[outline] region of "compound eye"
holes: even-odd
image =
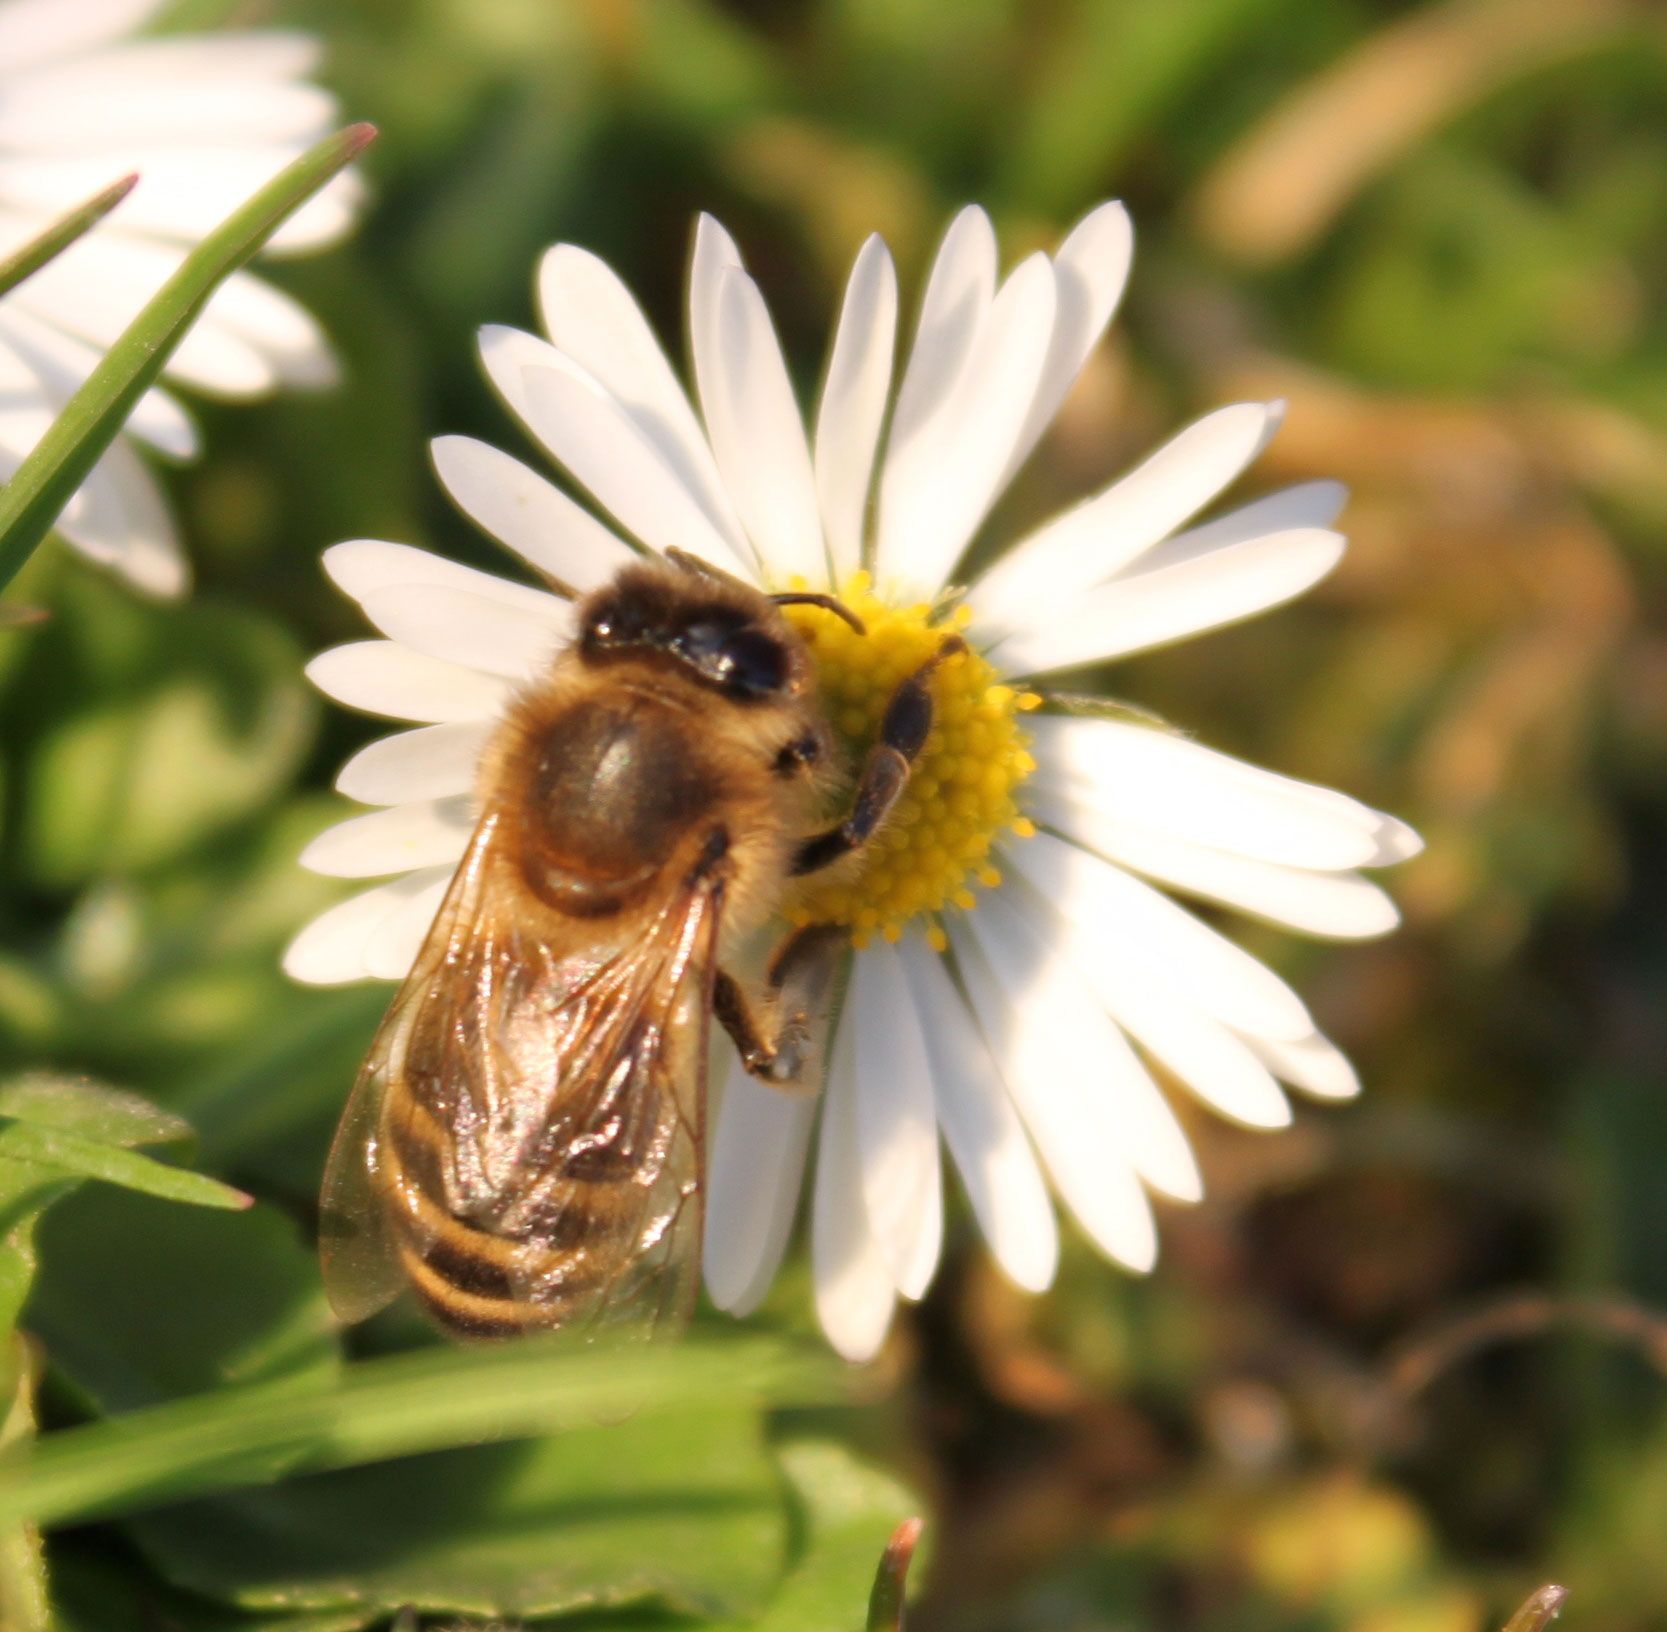
[[[781,691],[788,677],[786,655],[779,641],[756,630],[745,630],[734,635],[725,644],[724,653],[729,669],[727,685],[750,695],[766,695]]]
[[[642,624],[640,615],[618,601],[602,603],[591,615],[582,634],[586,644],[603,647],[633,642],[642,636]]]
[[[779,642],[767,635],[729,620],[709,619],[694,620],[683,629],[675,644],[680,654],[709,678],[734,695],[765,696],[781,689],[786,679],[786,656]]]

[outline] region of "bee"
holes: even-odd
[[[517,694],[481,757],[474,833],[414,965],[377,1032],[330,1151],[320,1212],[325,1287],[340,1318],[362,1319],[407,1287],[438,1326],[464,1338],[494,1338],[563,1325],[679,1325],[693,1307],[700,1259],[708,1034],[713,1015],[733,1039],[746,1070],[786,1091],[816,1091],[825,1013],[848,932],[815,924],[787,935],[752,993],[727,967],[740,941],[778,904],[793,878],[839,864],[871,839],[902,790],[932,723],[931,669],[964,645],[955,634],[893,693],[838,823],[815,826],[838,772],[807,644],[780,610],[787,603],[815,603],[862,631],[860,620],[831,595],[763,593],[677,551],[630,565],[577,605],[575,640]]]

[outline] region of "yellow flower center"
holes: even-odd
[[[975,904],[974,886],[995,887],[1001,878],[989,860],[992,845],[1004,829],[1024,836],[1035,830],[1016,805],[1015,791],[1036,766],[1019,716],[1040,705],[1040,697],[1002,683],[991,663],[971,649],[945,658],[930,675],[935,721],[901,796],[877,834],[850,863],[797,885],[786,909],[791,922],[848,925],[859,948],[877,934],[895,942],[912,919],[928,914],[927,937],[942,950],[945,937],[934,916],[951,906],[970,910]],[[827,716],[856,768],[878,738],[883,715],[897,685],[937,655],[947,633],[963,628],[970,617],[965,607],[934,623],[930,605],[891,606],[875,594],[870,574],[859,571],[840,587],[840,597],[867,627],[864,635],[823,609],[799,606],[784,609],[812,651]]]

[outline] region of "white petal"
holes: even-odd
[[[918,441],[931,439],[933,422],[949,407],[994,297],[997,262],[995,234],[986,212],[976,206],[966,206],[954,217],[942,240],[928,280],[889,432],[882,479],[889,476],[893,461],[910,458],[910,450]]]
[[[176,53],[170,62],[169,41],[144,41],[49,66],[21,79],[7,74],[7,98],[0,106],[0,139],[9,149],[106,149],[116,152],[148,145],[201,143],[208,134],[224,145],[290,141],[326,130],[335,120],[335,100],[317,86],[253,78],[238,72],[238,62],[248,36],[191,42],[200,55],[210,45],[220,47],[216,74],[178,72]]]
[[[1332,530],[1349,494],[1343,484],[1332,481],[1315,481],[1282,488],[1165,539],[1143,557],[1139,567],[1148,571],[1214,552],[1222,547],[1277,533],[1311,529]]]
[[[1301,1039],[1287,1041],[1247,1036],[1246,1042],[1278,1077],[1314,1097],[1335,1100],[1352,1099],[1360,1093],[1360,1081],[1348,1059],[1327,1039],[1316,1031]]]
[[[0,7],[0,61],[9,77],[36,65],[79,54],[136,30],[165,4],[167,0],[76,0],[67,6],[64,0],[10,0]]]
[[[817,1314],[833,1347],[848,1360],[862,1362],[874,1357],[885,1335],[895,1303],[895,1289],[889,1263],[870,1230],[863,1194],[857,1127],[857,1087],[852,1027],[840,1026],[835,1037],[828,1081],[825,1089],[812,1204],[812,1259]]]
[[[1277,534],[1223,548],[1208,555],[1118,579],[1088,591],[1077,600],[1073,612],[1050,628],[1044,619],[1031,630],[997,645],[998,662],[1011,673],[1026,675],[1101,661],[1159,645],[1256,614],[1302,593],[1331,571],[1343,554],[1346,540],[1334,532],[1311,530]]]
[[[1057,309],[1053,335],[1027,418],[998,486],[1005,487],[1053,419],[1089,355],[1102,336],[1121,297],[1128,275],[1133,249],[1131,222],[1122,204],[1111,201],[1092,209],[1071,231],[1054,257]]]
[[[898,1289],[909,1298],[921,1297],[935,1269],[941,1240],[941,1170],[931,1074],[920,1026],[895,950],[883,942],[856,953],[850,996],[842,1023],[855,1033],[857,1085],[857,1126],[862,1194],[871,1232],[890,1265]]]
[[[893,369],[898,303],[896,272],[885,242],[876,233],[866,241],[853,266],[831,352],[816,423],[814,467],[823,527],[837,580],[860,567],[868,499]]]
[[[471,722],[427,726],[382,738],[364,747],[346,761],[336,779],[336,789],[349,798],[371,805],[397,805],[412,801],[450,797],[468,793],[474,785],[480,756],[494,729],[492,722]]]
[[[391,641],[367,641],[344,644],[321,653],[306,666],[305,674],[321,691],[351,708],[396,719],[433,723],[496,720],[513,691],[507,681],[422,654]]]
[[[881,486],[877,556],[877,572],[922,592],[934,591],[946,581],[996,495],[1031,406],[1052,337],[1056,302],[1053,268],[1046,255],[1036,254],[1020,265],[1003,285],[984,320],[950,402],[914,438],[900,444],[895,437]]]
[[[334,583],[347,594],[362,603],[368,595],[390,588],[419,585],[463,592],[546,619],[552,627],[568,627],[571,611],[558,596],[467,567],[417,547],[379,540],[358,539],[331,546],[322,555],[322,565]]]
[[[301,853],[299,864],[315,872],[336,877],[376,877],[456,862],[466,849],[475,821],[472,800],[466,795],[447,799],[398,805],[345,820],[319,834]]]
[[[827,558],[822,543],[813,476],[802,421],[778,341],[762,297],[753,281],[738,267],[725,267],[719,275],[714,347],[701,361],[697,375],[703,411],[725,485],[771,583],[781,585],[798,575],[814,586],[827,582]]]
[[[323,912],[300,931],[283,955],[283,968],[292,978],[311,984],[334,984],[367,978],[370,974],[365,955],[373,935],[388,917],[439,879],[443,884],[452,869],[446,868],[409,876],[352,896]]]
[[[106,566],[140,590],[162,598],[179,597],[189,584],[189,572],[160,487],[124,438],[118,437],[105,451],[56,525],[61,535],[90,558]]]
[[[728,570],[751,574],[749,566],[721,536],[697,495],[665,459],[631,416],[601,385],[549,344],[514,330],[488,326],[480,332],[481,352],[488,374],[508,404],[553,455],[625,529],[656,550],[680,547]]]
[[[35,318],[14,301],[3,317],[3,343],[17,353],[25,365],[38,377],[41,388],[56,404],[68,401],[102,360],[102,352]],[[180,405],[162,389],[154,388],[144,393],[125,421],[126,432],[181,461],[195,457],[200,449],[194,425]]]
[[[765,1293],[783,1255],[797,1206],[816,1101],[812,1096],[783,1093],[760,1083],[732,1059],[715,1120],[710,1151],[703,1268],[708,1292],[717,1307],[739,1314],[749,1313]]]
[[[740,527],[708,443],[685,393],[639,305],[611,268],[597,256],[571,245],[559,245],[549,251],[541,263],[538,286],[541,319],[552,342],[593,377],[623,407],[702,504],[732,549],[740,544]]]
[[[1201,1100],[1226,1116],[1254,1128],[1278,1128],[1291,1121],[1290,1105],[1267,1068],[1242,1040],[1140,967],[1138,947],[1129,947],[1119,959],[1084,960],[1079,967],[1117,1022]]]
[[[416,872],[388,887],[396,890],[405,885],[404,897],[372,929],[367,940],[364,957],[366,971],[376,979],[402,980],[408,975],[422,947],[451,882],[453,868],[445,867]]]
[[[1296,1040],[1311,1032],[1314,1024],[1300,998],[1272,971],[1158,891],[1095,854],[1046,832],[1007,849],[1002,861],[1030,882],[1044,898],[1057,904],[1084,939],[1086,957],[1114,955],[1116,947],[1131,946],[1154,974],[1216,1019],[1242,1033]]]
[[[952,984],[940,956],[912,937],[903,944],[901,955],[926,1042],[938,1118],[977,1219],[1001,1268],[1019,1287],[1036,1292],[1050,1285],[1058,1263],[1058,1229],[1037,1162],[1021,1123],[970,1012]]]
[[[640,558],[634,550],[530,467],[482,441],[462,436],[442,436],[431,443],[431,456],[439,479],[458,506],[477,524],[537,570],[583,594],[612,578],[621,568]]]
[[[951,937],[972,1010],[996,1064],[1060,1194],[1082,1228],[1104,1252],[1133,1270],[1148,1271],[1156,1259],[1156,1233],[1149,1203],[1130,1162],[1126,1130],[1119,1125],[1108,1097],[1082,1078],[1085,1056],[1072,1047],[1072,1035],[1060,1031],[1029,991],[1010,995],[982,952],[984,939],[969,927],[982,913],[951,924]]]
[[[1259,859],[1323,871],[1372,864],[1381,846],[1381,815],[1333,790],[1277,775],[1207,748],[1179,735],[1123,721],[1055,717],[1032,720],[1033,746],[1045,780],[1061,785],[1059,790],[1120,822]]]
[[[430,657],[518,682],[545,671],[567,643],[571,628],[570,604],[546,596],[551,606],[566,615],[559,620],[540,612],[509,605],[498,599],[437,585],[409,584],[366,592],[361,602],[370,621],[392,639]]]
[[[1379,887],[1354,873],[1305,871],[1230,854],[1113,821],[1091,807],[1038,790],[1030,801],[1039,818],[1074,840],[1123,865],[1187,891],[1314,935],[1342,939],[1370,938],[1392,930],[1400,919],[1392,901]]]
[[[1243,403],[1218,410],[1189,426],[1132,471],[1010,548],[973,586],[969,600],[985,628],[1034,636],[1059,622],[1062,607],[1071,608],[1073,598],[1128,566],[1233,481],[1263,448],[1282,411],[1282,404]]]
[[[1035,1005],[1041,1014],[1054,1016],[1081,1047],[1073,1054],[1079,1076],[1087,1062],[1086,1092],[1106,1095],[1135,1169],[1145,1182],[1176,1200],[1195,1201],[1202,1195],[1202,1180],[1192,1150],[1170,1104],[1156,1086],[1056,932],[1061,921],[1057,913],[1028,890],[1011,889],[986,897],[980,906],[981,948],[1017,1006]]]

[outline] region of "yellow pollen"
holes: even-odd
[[[854,945],[865,946],[876,936],[894,943],[915,918],[925,918],[928,942],[942,951],[948,940],[933,916],[952,906],[967,910],[977,903],[972,886],[995,888],[1001,877],[989,857],[999,835],[1035,832],[1016,804],[1017,789],[1036,766],[1018,716],[1038,706],[1041,698],[1002,682],[988,660],[971,650],[945,658],[929,677],[935,720],[906,788],[878,835],[852,859],[796,886],[786,914],[795,925],[819,922],[850,926]],[[870,574],[858,571],[842,585],[838,594],[867,627],[863,636],[825,609],[795,605],[784,609],[813,654],[826,716],[841,740],[853,775],[880,732],[883,714],[896,686],[937,654],[948,632],[964,629],[972,614],[962,605],[934,624],[929,605],[892,606],[876,595]],[[824,816],[833,821],[849,804],[849,781]]]

